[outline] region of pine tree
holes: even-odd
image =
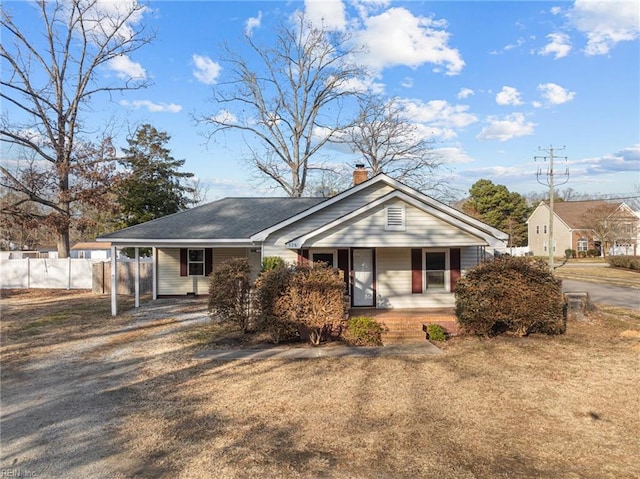
[[[128,170],[126,177],[120,181],[117,188],[119,193],[118,198],[122,213],[120,227],[131,226],[187,209],[193,202],[194,188],[185,184],[183,180],[193,177],[192,173],[179,171],[186,161],[173,159],[166,145],[171,137],[165,132],[161,132],[149,124],[144,124],[138,128],[133,138],[128,139],[129,148],[124,150],[125,158],[119,163]]]

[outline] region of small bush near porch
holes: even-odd
[[[473,268],[462,278],[458,281],[455,294],[456,300],[456,314],[461,325],[467,333],[490,336],[509,331],[524,336],[534,332],[549,334],[559,334],[564,333],[566,326],[561,280],[556,279],[545,262],[537,260],[533,261],[519,257],[505,257],[491,262],[483,263]]]

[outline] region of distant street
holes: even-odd
[[[608,285],[601,283],[589,282],[564,279],[562,283],[564,292],[581,292],[585,291],[589,293],[592,302],[615,306],[625,307],[640,310],[640,289],[628,287]]]

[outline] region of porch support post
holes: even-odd
[[[117,247],[113,244],[111,247],[111,312],[113,317],[117,316],[118,309],[117,302]]]
[[[158,295],[157,294],[157,248],[153,246],[152,251],[152,300],[156,300]]]
[[[135,304],[135,308],[138,308],[140,304],[140,264],[139,247],[135,246],[135,269],[134,288]]]

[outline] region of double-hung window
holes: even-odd
[[[588,240],[584,238],[580,238],[577,242],[577,248],[578,252],[586,252],[588,248]]]
[[[446,261],[446,252],[425,252],[425,288],[427,291],[432,290],[446,290],[446,274],[447,270]]]
[[[188,276],[204,276],[205,270],[205,260],[204,249],[189,249],[187,259],[188,257]]]

